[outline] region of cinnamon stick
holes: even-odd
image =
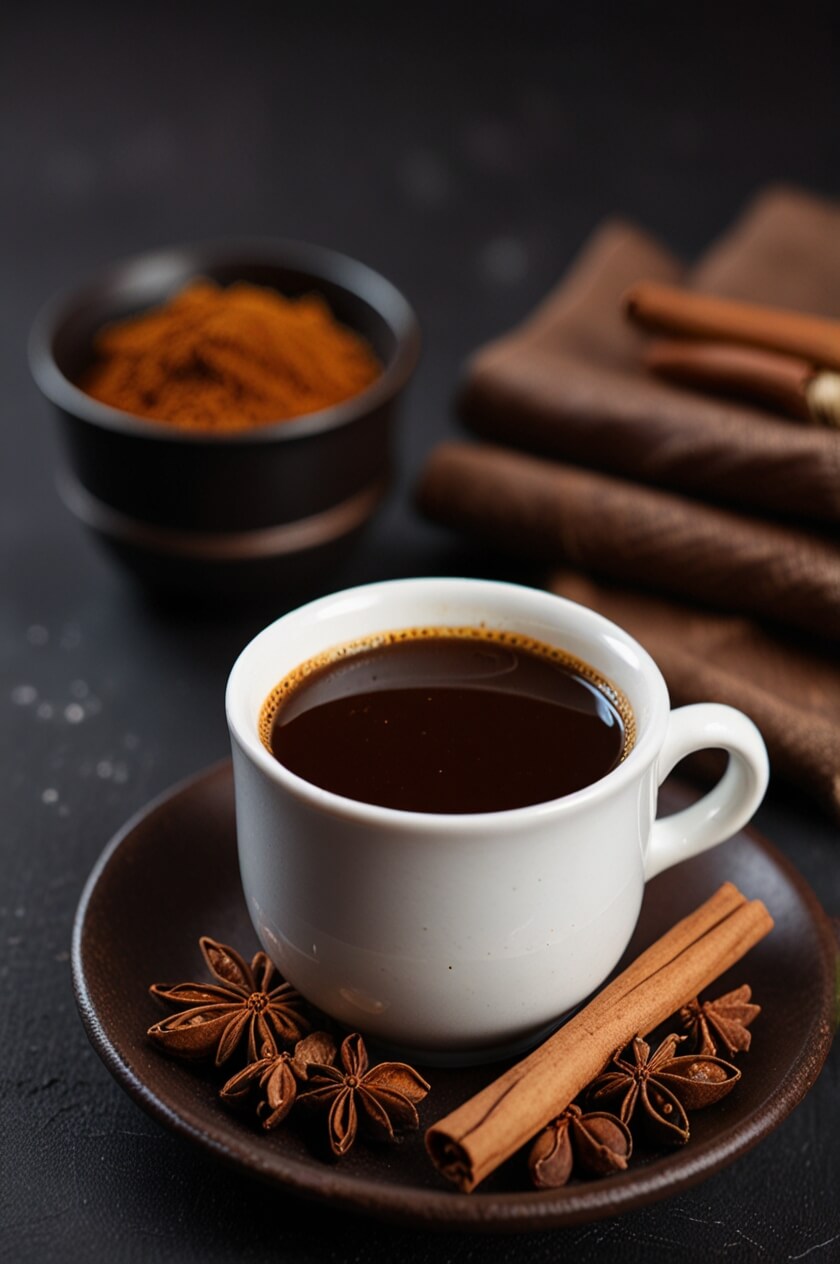
[[[566,1107],[604,1067],[612,1055],[637,1034],[646,1034],[715,980],[772,929],[772,919],[762,901],[749,901],[728,882],[714,896],[650,947],[546,1042],[467,1102],[431,1127],[425,1136],[428,1153],[442,1174],[468,1193]]]
[[[808,387],[815,375],[814,364],[804,359],[727,342],[680,339],[656,339],[646,348],[643,359],[647,368],[669,381],[699,389],[759,402],[794,419],[805,421],[815,420],[808,402]]]
[[[729,342],[684,339],[657,339],[651,342],[643,355],[646,366],[659,376],[681,385],[743,398],[766,405],[795,419],[834,429],[840,429],[840,374],[829,370],[817,370],[811,362],[794,356]]]
[[[650,281],[634,285],[624,296],[624,309],[630,320],[646,329],[670,335],[732,342],[796,356],[826,368],[840,369],[840,322],[791,310],[735,301]]]

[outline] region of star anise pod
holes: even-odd
[[[288,1115],[296,1100],[298,1092],[298,1083],[306,1080],[308,1068],[313,1062],[321,1065],[333,1063],[336,1053],[336,1046],[332,1036],[324,1032],[315,1032],[297,1043],[292,1053],[286,1052],[272,1053],[268,1045],[264,1047],[262,1057],[231,1077],[220,1090],[220,1096],[227,1104],[239,1104],[257,1089],[262,1097],[256,1109],[265,1130],[273,1129]]]
[[[751,1003],[751,989],[747,984],[713,1000],[700,1002],[696,997],[680,1010],[680,1022],[694,1041],[699,1054],[717,1055],[719,1040],[730,1056],[738,1052],[750,1050],[751,1036],[748,1026],[760,1012],[760,1006]]]
[[[622,1057],[620,1050],[613,1058],[611,1067],[593,1082],[589,1096],[593,1102],[620,1098],[619,1118],[628,1125],[640,1105],[645,1128],[656,1140],[675,1145],[685,1144],[689,1137],[689,1123],[685,1110],[696,1110],[713,1104],[726,1095],[741,1077],[737,1068],[717,1057],[699,1055],[675,1056],[675,1050],[685,1037],[672,1034],[666,1037],[652,1055],[648,1043],[636,1035],[630,1046],[630,1058]]]
[[[529,1167],[534,1185],[540,1188],[556,1188],[566,1184],[574,1166],[589,1175],[602,1176],[626,1169],[632,1150],[632,1137],[625,1123],[613,1115],[605,1112],[584,1112],[574,1103],[566,1109],[539,1134],[532,1147],[529,1157]]]
[[[334,1156],[340,1157],[347,1153],[356,1139],[360,1114],[369,1130],[376,1136],[393,1142],[396,1129],[418,1128],[419,1122],[416,1106],[429,1092],[430,1086],[412,1067],[400,1062],[383,1062],[369,1069],[369,1059],[361,1035],[355,1033],[346,1037],[340,1048],[340,1066],[310,1064],[307,1081],[311,1087],[299,1094],[298,1100],[308,1105],[329,1108],[328,1123],[329,1144]]]
[[[249,964],[232,948],[205,936],[198,940],[205,960],[217,983],[154,984],[149,988],[152,995],[181,1011],[151,1026],[146,1033],[168,1053],[186,1059],[197,1059],[214,1055],[215,1066],[220,1066],[229,1059],[246,1037],[249,1062],[255,1062],[266,1047],[274,1054],[283,1043],[289,1044],[301,1037],[311,1026],[302,1011],[303,998],[289,983],[282,981],[265,952],[258,952]]]

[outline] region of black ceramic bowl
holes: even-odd
[[[416,318],[406,300],[387,280],[363,264],[336,252],[298,242],[246,240],[180,247],[147,253],[108,267],[85,286],[52,299],[39,314],[30,336],[30,365],[37,384],[56,409],[68,462],[57,479],[64,503],[147,584],[206,596],[265,593],[313,587],[340,557],[376,508],[389,481],[392,433],[397,401],[417,362],[420,338]],[[103,324],[160,304],[198,275],[225,284],[242,279],[292,296],[316,291],[325,297],[337,318],[369,340],[384,370],[367,389],[337,406],[242,432],[215,434],[183,430],[102,405],[74,384],[92,361],[92,338]]]

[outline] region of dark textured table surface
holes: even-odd
[[[589,229],[607,211],[635,217],[687,255],[697,252],[763,181],[779,178],[837,192],[838,87],[836,6],[805,3],[784,9],[755,4],[703,8],[702,29],[671,5],[555,5],[265,5],[21,6],[0,20],[0,78],[3,196],[0,206],[0,377],[3,387],[0,751],[0,981],[3,1063],[0,1073],[0,1260],[16,1261],[436,1260],[553,1260],[840,1259],[838,1048],[808,1098],[777,1132],[731,1168],[677,1198],[615,1220],[554,1233],[487,1239],[408,1232],[299,1203],[222,1169],[163,1130],[123,1096],[88,1045],[76,1014],[70,982],[69,942],[74,909],[87,873],[110,835],[151,796],[226,753],[222,690],[231,660],[255,630],[285,608],[282,596],[216,617],[148,603],[69,520],[53,492],[58,450],[24,361],[27,326],[43,297],[102,262],[149,245],[235,233],[295,236],[335,246],[372,263],[407,291],[424,327],[425,351],[401,428],[399,484],[351,565],[330,586],[392,576],[442,572],[511,575],[510,564],[469,550],[412,516],[408,494],[413,474],[436,439],[454,431],[450,398],[464,354],[523,315],[559,275]],[[757,822],[794,860],[832,914],[840,913],[840,837],[802,801],[773,790]]]

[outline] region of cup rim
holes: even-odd
[[[433,834],[505,832],[552,817],[567,815],[617,791],[636,778],[657,757],[664,739],[670,707],[668,690],[660,669],[645,648],[620,626],[590,608],[554,593],[504,581],[446,577],[422,577],[374,582],[330,593],[287,612],[257,633],[240,652],[229,674],[225,696],[226,714],[231,740],[258,769],[312,808],[371,827],[409,829]],[[257,645],[288,619],[317,616],[339,602],[367,593],[394,593],[430,584],[450,589],[453,594],[462,593],[466,584],[473,593],[510,593],[515,601],[526,597],[547,610],[561,608],[582,613],[596,631],[618,642],[638,658],[638,669],[650,690],[651,714],[628,755],[606,775],[572,793],[553,799],[517,808],[477,813],[439,813],[393,808],[357,800],[326,790],[292,772],[265,748],[254,726],[246,724],[240,686]]]

